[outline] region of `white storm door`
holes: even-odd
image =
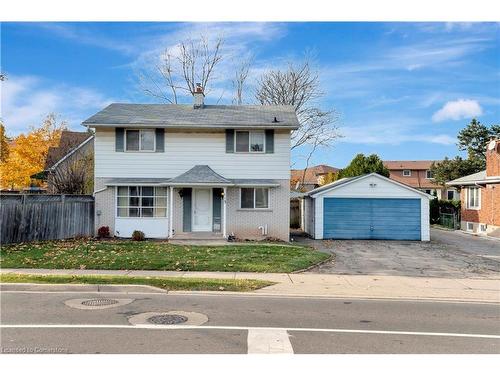
[[[193,219],[192,224],[192,231],[212,231],[212,189],[193,189],[193,210],[192,215]]]

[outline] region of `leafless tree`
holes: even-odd
[[[254,58],[250,57],[242,61],[237,68],[233,79],[232,84],[234,92],[233,104],[241,105],[243,102],[243,94],[246,80],[247,80],[253,60]]]
[[[167,103],[178,104],[180,94],[188,95],[195,92],[197,83],[200,83],[205,93],[209,93],[209,86],[211,81],[214,77],[214,73],[217,66],[222,60],[222,49],[224,41],[222,37],[217,38],[213,44],[209,42],[206,37],[202,36],[198,39],[188,39],[179,43],[174,50],[166,50],[161,57],[161,62],[155,66],[154,72],[143,72],[139,73],[139,79],[142,87],[145,93]]]
[[[87,194],[92,190],[91,187],[93,179],[93,159],[92,154],[87,154],[85,155],[79,155],[68,161],[60,164],[53,170],[49,172],[48,181],[51,192],[58,194]]]
[[[268,71],[261,76],[257,83],[256,100],[263,105],[290,105],[294,107],[298,117],[300,125],[298,129],[292,133],[292,150],[306,145],[306,165],[303,180],[312,155],[321,147],[330,147],[335,139],[340,137],[337,126],[338,116],[334,110],[324,110],[319,107],[318,100],[325,95],[321,90],[318,74],[311,69],[310,64],[307,58],[302,64],[289,63],[285,71],[277,69]]]

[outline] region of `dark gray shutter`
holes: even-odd
[[[165,137],[164,135],[165,133],[163,128],[157,128],[155,129],[156,145],[156,152],[164,152],[164,141]]]
[[[182,195],[183,203],[183,231],[186,232],[191,232],[191,214],[192,198],[191,200],[192,193],[192,189],[190,188],[183,188],[183,197]]]
[[[222,189],[220,188],[213,188],[213,231],[216,232],[220,232],[221,230],[221,199]]]
[[[118,152],[123,152],[124,150],[124,128],[115,128],[115,151]]]
[[[226,129],[226,153],[234,153],[234,139],[235,133],[234,129]]]
[[[274,153],[274,129],[267,129],[265,132],[266,152],[267,153]]]

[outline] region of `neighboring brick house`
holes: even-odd
[[[253,239],[276,238],[289,241],[290,155],[291,132],[300,126],[293,106],[251,105],[204,105],[204,92],[199,86],[193,95],[194,105],[160,104],[112,104],[82,123],[95,131],[95,199],[96,227],[109,226],[113,235],[130,238],[134,230],[143,231],[147,237],[180,240],[193,239],[223,239],[233,234],[236,238]]]
[[[321,179],[325,177],[329,173],[336,173],[340,169],[326,165],[318,165],[305,169],[292,169],[291,172],[290,186],[292,190],[306,192],[314,189],[320,186],[322,183]]]
[[[432,177],[431,166],[433,162],[438,162],[440,161],[424,160],[420,160],[416,161],[385,161],[383,162],[385,166],[390,172],[390,178],[394,180],[405,184],[431,195],[435,195],[438,199],[449,200],[456,200],[460,199],[458,191],[453,187],[444,187],[436,183]]]
[[[93,194],[93,154],[94,150],[93,143],[93,133],[89,132],[77,132],[64,130],[62,132],[58,147],[50,147],[46,158],[44,171],[38,174],[41,177],[47,182],[47,192],[50,194],[59,193],[55,179],[60,180],[62,175],[66,175],[72,167],[76,167],[76,163],[81,163],[77,166],[85,169],[85,187],[83,193],[88,194]]]
[[[486,234],[500,238],[500,139],[490,141],[487,147],[486,160],[486,170],[448,182],[447,185],[461,189],[461,199],[462,203],[461,214],[461,229],[467,231]]]

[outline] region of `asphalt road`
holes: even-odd
[[[113,294],[82,292],[25,292],[3,291],[1,295],[1,352],[7,353],[267,353],[500,353],[500,306],[491,304],[409,301],[275,297],[231,295],[159,294]],[[183,325],[132,325],[129,318],[148,312],[166,312],[177,311],[181,314],[197,313],[209,319],[198,326],[190,320]],[[97,310],[85,310],[68,306],[68,300],[97,298],[132,299],[128,304]]]

